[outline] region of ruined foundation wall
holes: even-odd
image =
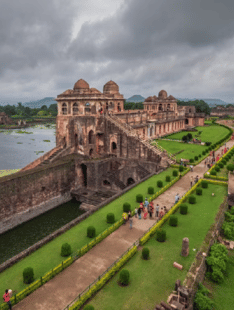
[[[70,190],[75,181],[75,165],[73,160],[69,162],[55,165],[42,169],[35,169],[17,173],[13,175],[1,178],[0,183],[0,233],[9,229],[42,213],[70,200]]]

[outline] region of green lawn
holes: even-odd
[[[61,245],[67,241],[71,246],[73,251],[77,250],[89,242],[90,242],[90,239],[86,237],[87,227],[91,225],[95,227],[97,235],[101,233],[111,225],[106,223],[106,217],[107,213],[112,212],[115,214],[116,221],[120,219],[123,213],[122,206],[124,202],[130,202],[133,208],[138,205],[135,200],[136,195],[140,193],[144,196],[148,196],[147,191],[149,186],[154,186],[156,190],[156,184],[157,180],[165,180],[165,175],[171,175],[171,180],[173,180],[172,172],[175,168],[170,168],[161,173],[152,177],[144,182],[135,187],[109,204],[99,210],[77,225],[33,253],[29,256],[20,261],[0,274],[0,292],[2,292],[8,287],[19,292],[27,286],[23,284],[22,277],[22,273],[25,267],[31,267],[34,269],[35,279],[36,279],[42,276],[53,268],[60,264],[63,259],[60,255]],[[167,184],[164,181],[164,186]]]
[[[182,151],[182,152],[176,155],[175,154],[177,160],[180,160],[181,158],[186,159],[194,158],[194,156],[197,156],[203,153],[201,152],[203,151],[208,147],[204,146],[195,144],[190,144],[181,142],[162,140],[157,140],[158,144],[168,151],[169,152],[173,154],[178,153],[176,152]]]
[[[214,302],[215,303],[214,310],[233,310],[233,303],[234,281],[234,253],[230,251],[229,256],[230,260],[227,264],[227,269],[225,273],[225,279],[223,283],[219,285],[212,282],[206,279],[204,284],[211,292],[211,296],[209,296]]]
[[[224,136],[228,134],[229,132],[227,128],[217,125],[211,125],[213,126],[208,126],[196,127],[197,131],[195,132],[190,131],[191,135],[192,133],[193,138],[197,138],[203,142],[210,142],[215,143],[221,139],[225,137]],[[176,140],[182,140],[182,137],[188,133],[187,131],[181,131],[181,132],[170,135],[165,138]],[[202,134],[198,135],[198,134],[200,130]]]
[[[142,260],[140,251],[123,267],[129,270],[131,281],[129,286],[125,287],[120,287],[117,283],[119,274],[115,275],[113,279],[89,302],[95,307],[95,310],[99,310],[103,309],[108,310],[131,309],[137,310],[146,309],[154,309],[155,305],[163,300],[165,301],[174,288],[175,281],[179,279],[183,281],[210,227],[214,220],[219,207],[227,193],[227,187],[210,184],[208,189],[203,189],[203,196],[197,196],[197,203],[194,205],[189,205],[189,213],[186,215],[182,215],[177,212],[178,220],[178,227],[170,227],[167,222],[164,226],[167,233],[167,239],[165,243],[159,243],[153,237],[146,245],[150,251],[150,260],[146,261]],[[188,236],[190,245],[190,252],[189,256],[185,258],[180,255],[182,239]],[[185,267],[181,272],[172,266],[174,261],[178,262]],[[215,192],[214,198],[210,193]]]
[[[0,177],[1,177],[15,173],[21,169],[8,169],[6,170],[0,170]]]

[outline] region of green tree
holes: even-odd
[[[42,110],[47,111],[48,109],[46,105],[44,105],[39,109]]]
[[[195,106],[197,114],[198,113],[203,113],[210,114],[211,109],[207,103],[205,101],[201,100],[188,101],[188,102],[177,100],[177,104],[180,106]]]

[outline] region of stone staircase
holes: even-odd
[[[137,168],[138,172],[141,176],[141,178],[145,178],[146,176],[150,174],[150,172],[144,168],[144,167],[139,164],[138,164]]]
[[[162,158],[161,163],[161,167],[166,167],[171,164],[175,164],[176,163],[176,159],[175,157],[160,146],[158,144],[155,140],[153,145],[149,142],[145,140],[141,139],[134,129],[129,124],[120,122],[120,120],[116,116],[112,114],[113,115],[104,114],[103,117],[107,120],[113,124],[126,134],[127,136],[132,137],[149,149],[154,153],[158,155]]]
[[[40,167],[41,167],[45,166],[53,161],[53,158],[54,160],[56,156],[57,158],[57,154],[58,155],[65,149],[59,149],[54,153],[41,163],[37,166]]]
[[[116,177],[114,172],[108,172],[102,176],[106,177],[119,188],[122,190],[126,188],[127,186],[121,181]]]
[[[78,188],[80,189],[75,189],[71,191],[71,195],[76,198],[76,200],[87,205],[96,206],[103,202],[109,198],[116,194],[116,192],[110,190],[102,191],[101,190],[97,191],[93,191],[89,189],[83,188]]]

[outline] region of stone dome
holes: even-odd
[[[157,101],[158,97],[154,95],[153,97],[153,101]]]
[[[152,102],[153,100],[153,98],[151,96],[147,98],[146,97],[145,102]]]
[[[167,99],[171,100],[175,100],[175,99],[171,94]]]
[[[81,79],[80,79],[75,83],[74,87],[74,91],[76,89],[89,89],[89,85],[85,80]]]
[[[166,99],[167,97],[167,92],[165,90],[161,90],[158,95],[159,99]]]
[[[112,81],[107,82],[104,86],[103,89],[103,93],[107,93],[111,94],[115,93],[119,93],[119,87],[115,82],[111,80]]]

